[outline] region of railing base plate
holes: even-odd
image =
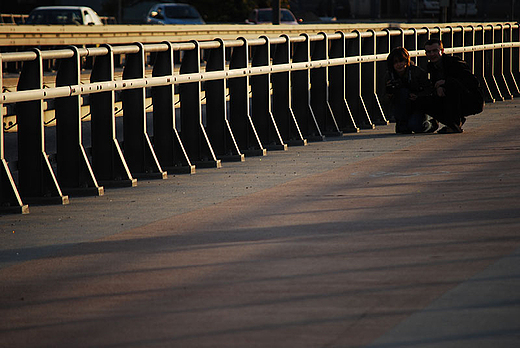
[[[321,135],[310,135],[312,136],[308,136],[307,139],[310,142],[316,142],[323,141],[325,140],[325,136]]]
[[[344,128],[340,130],[344,133],[358,133],[360,132],[360,128],[356,127],[347,127],[349,128]]]
[[[25,205],[21,206],[12,206],[0,207],[0,215],[13,214],[29,214],[29,207],[28,205]]]
[[[167,179],[167,174],[166,170],[161,172],[141,173],[132,173],[132,177],[133,176],[138,179]]]
[[[239,154],[241,155],[231,155],[221,156],[219,157],[222,162],[243,162],[245,161],[245,157],[244,154]]]
[[[287,151],[288,147],[287,144],[279,144],[281,145],[275,144],[277,145],[267,145],[266,147],[268,151]]]
[[[300,139],[296,140],[291,140],[287,141],[287,144],[290,146],[306,146],[307,144],[307,139]]]
[[[208,160],[209,161],[203,161],[195,162],[194,164],[196,168],[221,168],[221,160],[212,161]]]
[[[103,185],[98,187],[76,188],[63,188],[63,192],[70,196],[76,197],[87,196],[103,196],[104,194],[104,189]]]
[[[122,180],[117,180],[97,181],[104,187],[115,188],[132,187],[136,187],[137,185],[137,179],[133,178],[134,179]]]
[[[69,199],[68,195],[63,195],[63,196],[41,197],[25,197],[23,198],[24,202],[25,202],[31,205],[68,205],[69,203]]]
[[[243,153],[246,157],[259,156],[266,156],[267,154],[267,150],[265,149],[253,149],[251,150],[244,150]]]
[[[186,166],[179,166],[163,167],[168,173],[175,174],[194,174],[196,173],[196,169],[195,165],[188,165]]]
[[[341,132],[336,131],[333,131],[329,132],[324,132],[324,135],[327,137],[340,137],[344,134]]]

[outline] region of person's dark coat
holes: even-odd
[[[400,88],[407,88],[409,92],[415,94],[419,97],[430,95],[432,92],[432,85],[429,79],[426,71],[419,67],[415,65],[410,65],[406,70],[402,77],[393,71],[388,73],[386,77],[387,81],[394,81],[398,83]],[[387,94],[389,94],[391,100],[391,91],[387,91]]]
[[[446,80],[445,87],[446,93],[450,93],[450,89],[455,91],[461,94],[462,117],[475,114],[482,112],[484,101],[483,93],[478,80],[471,70],[468,64],[457,56],[443,55],[439,65],[431,62],[428,63],[428,70],[431,80],[434,85],[439,80]]]

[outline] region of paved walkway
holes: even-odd
[[[103,197],[72,198],[70,206],[30,206],[31,214],[0,216],[0,347],[402,347],[520,347],[520,331],[520,100],[488,105],[484,113],[468,119],[464,134],[394,135],[392,125],[302,147],[291,147],[287,152],[269,152],[268,156],[247,158],[245,163],[224,163],[223,168],[198,170],[195,175],[170,175],[166,180],[142,181],[134,188],[107,190]]]

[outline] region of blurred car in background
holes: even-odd
[[[256,9],[251,12],[246,21],[247,24],[265,24],[272,23],[273,17],[273,12],[271,8],[264,8],[260,9]],[[299,23],[294,15],[290,10],[286,9],[280,9],[280,23],[283,24],[297,25]]]
[[[422,5],[422,12],[425,14],[437,14],[440,12],[440,8],[439,1],[437,0],[423,0]]]
[[[457,17],[476,16],[478,11],[477,8],[476,0],[455,0],[454,12],[453,14]],[[422,0],[422,12],[425,14],[435,15],[440,13],[440,4],[439,0]]]
[[[43,7],[38,7],[32,10],[25,22],[25,24],[37,24],[66,25],[103,25],[102,21],[96,12],[89,7],[79,6],[41,6]]]
[[[191,5],[179,3],[162,3],[155,5],[150,9],[146,18],[146,23],[149,24],[206,24],[197,10],[193,7]]]
[[[476,0],[457,0],[456,2],[455,15],[459,17],[472,16],[476,16],[478,11],[477,8]]]

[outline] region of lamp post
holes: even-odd
[[[272,13],[273,11],[272,19],[272,23],[275,25],[279,25],[280,23],[280,10],[281,0],[274,0],[272,3]]]

